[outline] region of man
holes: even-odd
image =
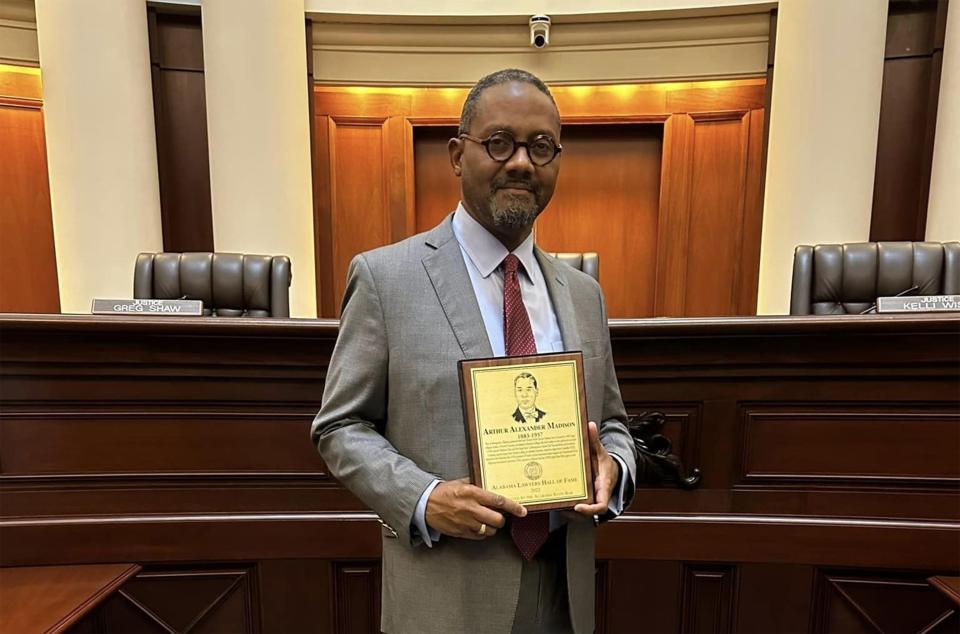
[[[632,498],[636,461],[615,376],[602,293],[594,279],[559,263],[533,246],[532,225],[553,194],[560,163],[560,117],[551,93],[536,76],[511,68],[485,77],[473,87],[464,105],[458,135],[447,144],[454,173],[461,179],[461,204],[436,229],[355,257],[349,270],[338,339],[327,375],[322,407],[312,426],[312,437],[332,474],[383,518],[382,629],[387,632],[463,632],[592,631],[594,622],[594,519],[618,514]],[[529,514],[520,504],[470,484],[457,366],[458,359],[564,351],[583,350],[588,419],[590,442],[596,504],[578,504],[574,511]]]
[[[517,409],[513,412],[513,419],[518,422],[522,423],[526,422],[535,423],[540,421],[547,413],[536,406],[536,401],[538,394],[538,388],[537,381],[534,375],[525,372],[520,374],[515,378],[514,383],[515,395],[518,405]]]

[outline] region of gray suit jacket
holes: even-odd
[[[410,533],[417,501],[434,478],[449,480],[468,476],[468,461],[456,361],[493,356],[462,254],[452,231],[452,214],[431,231],[354,257],[349,270],[339,334],[326,379],[322,406],[312,425],[311,435],[331,473],[394,529],[383,531],[382,590],[382,629],[387,632],[510,632],[517,603],[522,561],[506,530],[482,542],[444,537],[430,549]],[[597,282],[536,249],[567,350],[583,350],[588,418],[599,422],[602,443],[628,465],[628,492],[632,497],[636,460],[614,371],[603,296]],[[570,512],[567,533],[567,570],[572,623],[577,633],[594,630],[594,528],[591,520]]]

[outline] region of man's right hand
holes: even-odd
[[[503,511],[522,518],[528,513],[519,503],[471,484],[467,478],[457,480],[440,482],[432,491],[427,501],[425,517],[428,526],[446,535],[467,539],[482,540],[495,534],[505,523]]]

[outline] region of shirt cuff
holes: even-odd
[[[629,477],[625,477],[627,471],[626,463],[616,454],[610,453],[611,457],[618,463],[619,469],[619,477],[618,484],[610,498],[608,505],[608,511],[614,517],[621,515],[624,510],[624,504],[626,492],[626,484]]]
[[[433,542],[439,541],[441,533],[427,525],[425,516],[426,512],[427,502],[432,492],[442,480],[436,479],[425,489],[419,500],[415,511],[413,527],[411,532],[416,536],[419,536],[423,542],[428,547],[432,547]]]

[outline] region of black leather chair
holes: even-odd
[[[599,281],[599,255],[595,252],[586,252],[582,253],[549,253],[562,262],[593,277],[595,280]]]
[[[271,256],[222,253],[142,253],[137,256],[134,280],[134,299],[197,299],[203,301],[204,315],[239,317],[289,317],[289,289],[292,279],[290,259],[286,256]]]
[[[841,244],[802,245],[795,248],[790,310],[791,315],[822,314],[858,314],[870,309],[880,296],[960,294],[960,242],[869,242]]]

